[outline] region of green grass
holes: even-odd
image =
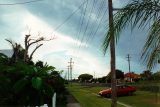
[[[104,87],[87,87],[81,86],[78,84],[73,84],[72,86],[68,86],[68,88],[73,95],[74,95],[81,105],[83,107],[110,107],[111,103],[111,101],[110,101],[106,98],[104,98],[97,96],[97,94],[100,90],[107,89]],[[128,96],[118,97],[118,101],[128,105],[131,105],[133,107],[160,107],[160,92],[159,94],[148,92],[142,91],[139,91],[135,92],[133,96]],[[119,107],[123,107],[125,106],[119,105],[117,106]]]
[[[110,107],[111,103],[111,101],[110,101],[105,98],[103,98],[99,96],[97,96],[97,92],[103,88],[101,87],[94,88],[88,87],[83,87],[77,84],[73,84],[73,85],[68,87],[68,88],[70,91],[75,97],[78,101],[82,107]],[[123,107],[125,106],[118,105],[118,107]]]
[[[160,107],[160,94],[154,93],[143,91],[137,91],[133,96],[129,96],[119,97],[118,100],[119,101],[132,106],[135,107]]]

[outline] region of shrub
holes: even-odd
[[[18,61],[14,63],[11,64],[7,62],[9,62],[9,58],[6,56],[2,54],[0,54],[0,85],[0,106],[39,106],[45,104],[51,105],[52,103],[52,97],[54,92],[57,92],[57,99],[58,101],[62,100],[66,100],[65,99],[64,91],[65,93],[64,81],[57,71],[54,71],[55,68],[51,66],[38,67],[34,65],[35,64],[30,65],[22,61]],[[51,71],[52,70],[51,74],[47,71]],[[56,103],[59,104],[59,102]],[[56,75],[54,74],[57,73]]]

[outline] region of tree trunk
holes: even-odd
[[[112,0],[108,0],[109,15],[109,28],[111,39],[110,45],[110,49],[111,63],[110,61],[111,67],[111,82],[112,94],[111,98],[112,96],[112,102],[111,107],[117,107],[117,95],[116,80],[116,72],[115,70],[116,66],[115,59],[116,61],[115,54],[115,42],[114,38],[115,40],[114,36],[114,32],[113,17],[113,13]]]
[[[23,61],[24,60],[25,63],[27,61],[28,49],[27,43],[29,42],[27,42],[29,37],[31,36],[29,35],[25,35],[25,42],[24,40],[25,46],[24,57]]]

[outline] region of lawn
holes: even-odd
[[[73,84],[72,86],[68,86],[68,88],[73,95],[74,95],[81,105],[83,107],[110,107],[111,103],[111,101],[106,98],[104,98],[97,96],[97,93],[101,90],[106,88],[104,87],[91,87],[81,86],[78,84]],[[160,107],[160,94],[153,93],[142,91],[138,91],[132,96],[126,96],[120,97],[119,96],[118,101],[131,106],[134,107]],[[125,107],[122,105],[118,104],[118,107]]]
[[[107,98],[104,98],[97,96],[97,92],[103,88],[101,87],[92,88],[90,87],[83,87],[77,84],[73,84],[73,85],[68,87],[68,88],[70,91],[75,97],[79,102],[82,107],[110,107],[111,103],[111,101],[106,99]],[[125,106],[118,105],[118,107],[123,107]]]
[[[138,91],[132,96],[128,96],[120,97],[117,99],[121,102],[123,102],[134,107],[160,107],[160,92],[159,94],[155,93],[153,93],[145,91]]]

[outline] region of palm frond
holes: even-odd
[[[155,21],[151,27],[150,31],[148,35],[148,37],[145,44],[143,49],[142,51],[142,55],[141,57],[145,63],[146,63],[148,68],[150,69],[154,68],[156,64],[160,58],[160,17],[159,19]]]
[[[16,47],[16,43],[9,39],[4,39],[11,44],[12,48],[13,52],[15,47]]]
[[[119,39],[120,34],[122,30],[126,28],[126,27],[130,25],[132,30],[133,29],[137,26],[139,28],[143,27],[148,24],[146,23],[153,22],[158,18],[160,10],[160,1],[158,0],[132,0],[132,2],[124,7],[125,8],[120,9],[118,12],[114,14],[114,31],[116,44]],[[111,39],[109,30],[106,34],[106,36],[102,45],[104,54],[105,54],[106,51],[109,45]]]
[[[160,1],[158,0],[132,0],[131,3],[130,3],[123,8],[118,11],[118,12],[114,14],[114,37],[117,44],[118,39],[119,41],[121,31],[125,29],[126,27],[131,26],[131,30],[137,27],[140,29],[143,27],[144,28],[146,28],[148,24],[151,24],[150,28],[148,29],[149,31],[148,37],[142,51],[142,55],[141,57],[145,63],[146,63],[148,68],[152,69],[156,64],[159,59],[160,45],[160,13]],[[104,54],[105,54],[110,43],[111,39],[110,32],[108,31],[103,42],[102,47]]]

